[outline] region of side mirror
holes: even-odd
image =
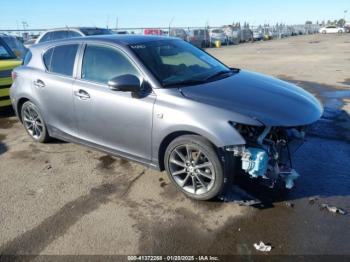
[[[115,77],[108,81],[108,85],[110,89],[115,91],[130,92],[137,92],[140,90],[140,86],[141,86],[139,78],[134,75],[128,74],[124,75],[122,75]]]

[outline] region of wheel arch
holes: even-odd
[[[21,111],[22,107],[25,102],[30,101],[30,99],[26,97],[20,97],[22,98],[18,99],[18,101],[16,105],[16,109],[18,117],[21,122],[23,122],[22,119]]]

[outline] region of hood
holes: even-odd
[[[298,86],[267,76],[243,70],[229,77],[200,85],[185,87],[181,90],[184,96],[202,103],[208,104],[228,110],[261,121],[264,125],[273,126],[298,126],[311,124],[319,119],[323,112],[323,108],[317,99],[312,95]],[[228,120],[235,121],[235,119],[229,119]]]

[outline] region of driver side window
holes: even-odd
[[[131,74],[139,77],[140,75],[138,71],[126,56],[121,52],[111,47],[102,46],[94,45],[87,45],[84,53],[82,65],[82,73],[81,78],[85,80],[91,81],[104,84],[107,84],[109,80],[115,77],[126,74]]]

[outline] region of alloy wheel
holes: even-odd
[[[32,106],[28,105],[23,110],[23,122],[25,127],[28,132],[35,140],[39,140],[42,135],[44,131],[44,126],[43,121],[40,116],[39,114]]]
[[[192,194],[201,195],[206,193],[211,190],[214,185],[215,179],[215,172],[214,167],[212,163],[205,154],[199,148],[194,145],[181,145],[177,147],[172,151],[170,155],[169,162],[170,173],[177,185],[187,192]]]

